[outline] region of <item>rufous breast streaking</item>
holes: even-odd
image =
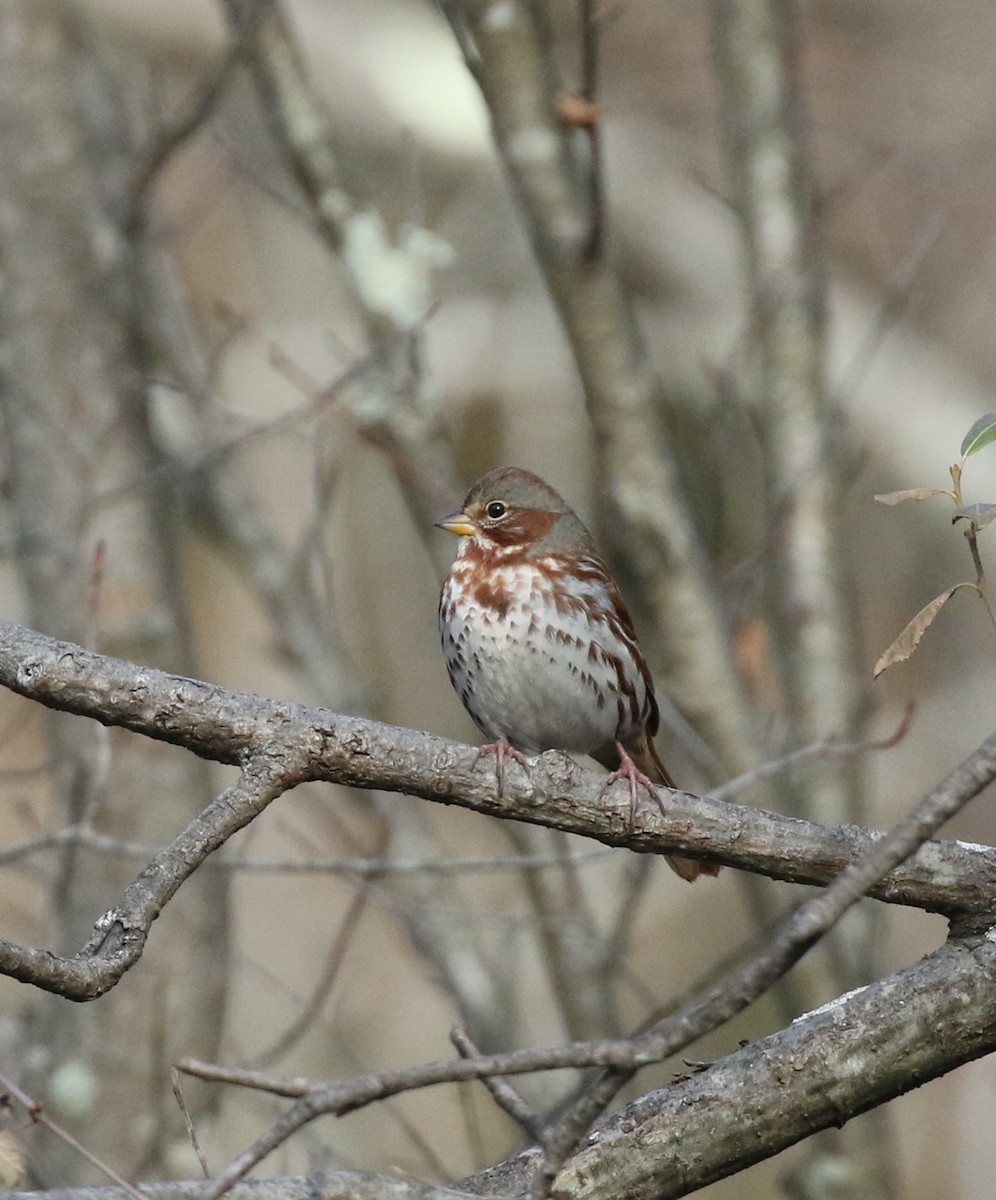
[[[642,786],[659,802],[656,785],[675,787],[652,742],[660,720],[650,671],[640,651],[629,612],[586,527],[559,494],[536,475],[515,467],[503,467],[487,473],[472,486],[461,510],[436,523],[461,538],[459,551],[442,591],[439,609],[441,640],[450,680],[466,709],[489,743],[481,753],[494,753],[500,778],[505,759],[534,755],[552,749],[589,755],[619,778],[627,778],[633,807]],[[718,872],[718,867],[671,855],[669,865],[686,880]]]

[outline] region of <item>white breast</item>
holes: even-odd
[[[599,584],[600,564],[576,577],[561,575],[557,561],[541,559],[494,569],[491,589],[509,603],[492,607],[477,600],[467,577],[471,568],[458,560],[443,592],[440,609],[442,643],[451,681],[475,721],[489,741],[504,738],[527,755],[553,748],[590,754],[633,735],[645,721],[649,706],[646,685],[634,658],[635,647],[623,631],[609,620],[612,611],[609,596]],[[554,604],[546,568],[557,572],[561,605]],[[636,684],[637,695],[631,700],[622,694],[622,678]]]

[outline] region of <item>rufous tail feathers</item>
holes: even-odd
[[[652,738],[645,731],[640,737],[624,747],[637,768],[642,772],[654,783],[675,789],[676,785],[662,761]],[[681,855],[667,855],[665,860],[670,868],[685,881],[692,882],[701,875],[716,876],[722,868],[716,864],[699,862]],[[618,759],[614,767],[619,766]]]

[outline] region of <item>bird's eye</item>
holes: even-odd
[[[489,519],[494,520],[499,520],[507,513],[507,507],[502,501],[491,501],[486,507],[486,513]]]

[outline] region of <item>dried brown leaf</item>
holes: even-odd
[[[956,591],[964,587],[975,588],[976,584],[963,582],[951,587],[931,601],[918,612],[875,663],[873,674],[876,678],[889,667],[910,657],[926,632],[944,605]]]
[[[876,494],[874,498],[876,502],[887,505],[896,505],[908,501],[921,501],[942,494],[955,498],[949,489],[939,488],[915,488],[880,494]]]

